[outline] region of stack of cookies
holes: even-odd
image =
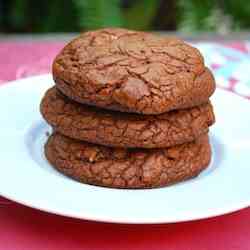
[[[54,60],[53,67],[53,74],[55,86],[48,90],[41,103],[41,112],[46,121],[53,127],[53,132],[50,136],[45,146],[45,155],[49,162],[59,171],[81,182],[96,185],[121,188],[148,188],[165,186],[185,180],[196,176],[210,164],[211,152],[208,135],[209,126],[213,124],[215,120],[212,106],[209,100],[215,89],[215,82],[212,74],[209,69],[205,67],[203,58],[198,50],[178,39],[171,37],[163,37],[147,33],[114,28],[94,31],[84,33],[67,45]]]

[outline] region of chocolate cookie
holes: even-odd
[[[211,151],[209,143],[208,135],[203,135],[194,142],[189,143],[165,149],[123,149],[101,146],[78,141],[64,136],[58,133],[54,133],[49,139],[45,147],[45,154],[49,162],[58,170],[66,175],[71,177],[81,182],[96,185],[120,188],[148,188],[165,186],[197,176],[200,172],[208,166],[211,156]]]
[[[182,41],[172,37],[164,37],[147,33],[127,30],[123,29],[110,28],[84,33],[67,45],[59,54],[54,61],[53,66],[53,76],[57,86],[63,93],[72,99],[82,103],[102,107],[107,109],[148,114],[160,114],[171,110],[187,108],[199,105],[207,102],[209,98],[215,90],[215,82],[212,74],[209,69],[204,66],[203,58],[198,50]]]
[[[64,96],[53,86],[45,95],[41,103],[41,113],[50,125],[56,130],[62,134],[72,138],[109,146],[124,147],[131,147],[154,148],[174,146],[185,142],[192,141],[200,135],[208,132],[208,127],[213,124],[215,120],[211,103],[204,104],[200,106],[184,110],[172,111],[159,115],[144,115],[115,112],[99,109],[74,102]]]

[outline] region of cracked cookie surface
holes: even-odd
[[[41,112],[46,121],[57,131],[72,138],[98,144],[110,146],[123,147],[132,147],[151,148],[168,147],[194,140],[194,139],[208,131],[208,127],[212,125],[215,120],[211,103],[205,104],[192,108],[181,110],[177,110],[158,115],[144,115],[105,110],[77,103],[64,96],[54,87],[47,91],[41,103]]]
[[[211,158],[211,149],[209,143],[209,139],[207,134],[201,136],[196,141],[165,149],[126,149],[106,147],[79,141],[66,137],[58,133],[54,133],[49,138],[45,146],[45,155],[49,162],[58,170],[64,174],[77,180],[84,183],[109,187],[122,188],[147,188],[160,187],[173,184],[196,176],[204,169],[208,166]]]
[[[203,58],[197,49],[176,38],[154,35],[149,33],[133,31],[124,29],[111,28],[88,32],[82,34],[67,45],[58,55],[54,61],[53,66],[53,76],[57,86],[65,95],[81,103],[102,107],[108,109],[146,114],[158,114],[177,109],[181,109],[196,106],[207,102],[209,98],[215,90],[215,83],[214,78],[211,72],[204,64]]]

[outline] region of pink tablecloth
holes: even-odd
[[[7,200],[0,197],[0,250],[14,250],[31,249],[38,250],[43,249],[50,250],[55,249],[66,250],[71,249],[92,250],[133,249],[138,250],[142,249],[167,250],[207,250],[214,249],[223,250],[250,249],[250,208],[228,215],[206,220],[176,224],[156,225],[123,225],[99,223],[77,220],[49,214],[31,209]],[[47,42],[45,43],[0,43],[0,83],[22,77],[44,73],[50,71],[50,66],[52,59],[58,51],[64,45],[60,43]],[[244,44],[235,44],[234,46],[244,52]],[[217,64],[213,66],[217,68]]]

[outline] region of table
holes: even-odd
[[[221,250],[250,249],[250,208],[224,216],[198,221],[175,224],[151,225],[128,225],[101,223],[83,221],[62,217],[31,209],[0,197],[0,250],[44,249],[48,250],[57,249],[63,250],[70,249],[93,250],[98,249],[107,250],[114,249],[119,250],[126,249],[185,250],[203,250],[216,249]],[[50,39],[42,41],[36,40],[0,41],[0,84],[4,84],[10,80],[49,72],[51,63],[54,57],[63,46],[65,41],[56,42]],[[209,57],[214,46],[222,46],[220,50],[216,48],[212,57],[208,59],[208,64],[213,70],[218,72],[217,77],[218,84],[224,88],[250,98],[250,85],[247,77],[241,75],[239,70],[250,65],[249,46],[248,42],[223,42],[223,44],[212,43],[198,44]],[[236,49],[228,54],[220,55],[215,52],[221,51],[224,47]],[[220,71],[228,68],[227,61],[230,61],[234,68],[230,68],[230,73],[221,75]]]

